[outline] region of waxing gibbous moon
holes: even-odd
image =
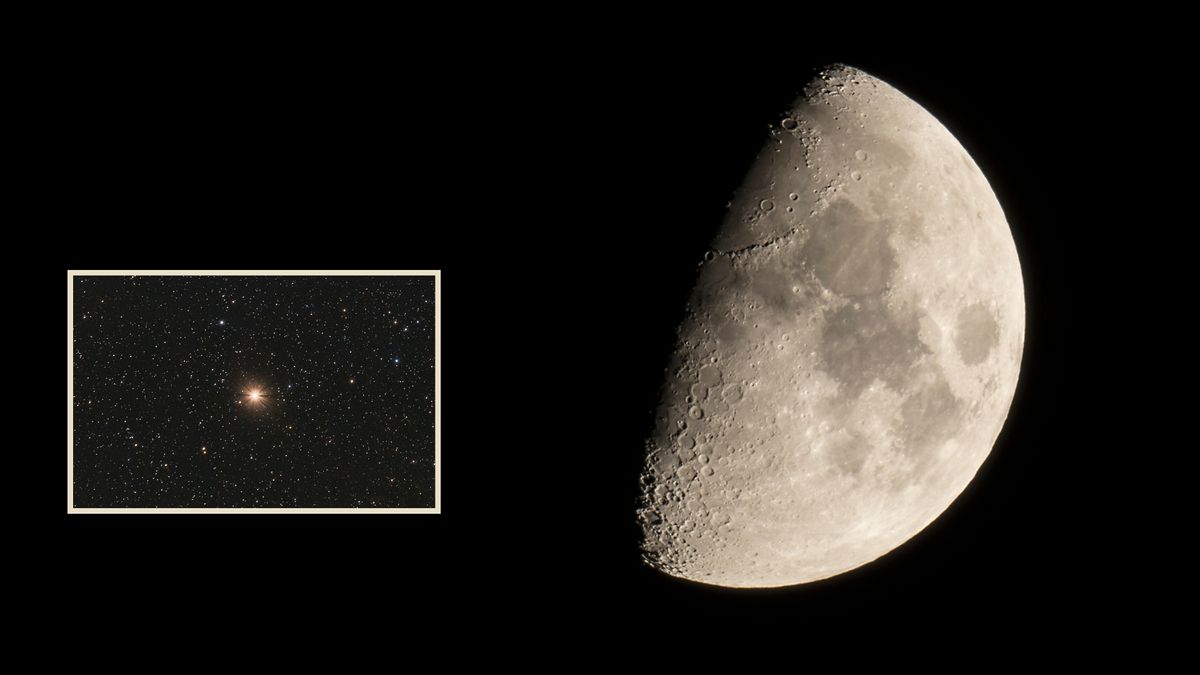
[[[859,567],[888,553],[925,528],[965,489],[989,454],[1007,415],[1018,378],[1024,335],[1023,283],[1016,249],[1001,207],[980,169],[956,139],[928,112],[890,85],[852,67],[836,66],[824,70],[777,123],[732,201],[725,222],[699,269],[648,444],[639,511],[645,561],[668,574],[710,584],[735,587],[772,587],[812,582]]]

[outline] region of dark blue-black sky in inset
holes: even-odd
[[[73,419],[74,507],[81,508],[126,507],[200,508],[339,507],[418,508],[434,506],[435,308],[433,276],[76,276],[73,281],[74,368]]]

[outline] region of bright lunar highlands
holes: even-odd
[[[644,533],[643,554],[649,564],[671,575],[727,587],[772,587],[816,581],[859,567],[891,551],[927,526],[964,490],[986,458],[1005,420],[1016,385],[1023,347],[1025,299],[1018,257],[1006,219],[986,179],[963,147],[933,116],[893,87],[856,69],[837,65],[822,72],[776,125],[730,206],[727,219],[700,267],[649,442],[639,517]]]

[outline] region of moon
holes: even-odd
[[[647,444],[638,511],[644,561],[669,575],[727,587],[775,587],[813,582],[854,569],[886,555],[925,528],[960,495],[986,460],[1008,414],[1020,370],[1025,324],[1023,283],[1017,251],[1003,211],[981,170],[951,133],[922,107],[893,87],[855,68],[839,65],[823,70],[776,123],[729,207],[725,222],[700,264]]]

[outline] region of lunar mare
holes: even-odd
[[[737,587],[772,587],[816,581],[859,567],[891,551],[926,527],[964,490],[987,457],[1006,418],[1017,381],[1024,337],[1023,283],[1015,245],[1000,205],[979,168],[955,138],[933,116],[893,87],[852,67],[836,66],[822,71],[776,125],[730,205],[727,218],[700,267],[667,374],[647,452],[639,510],[645,561],[668,574],[710,584]]]

